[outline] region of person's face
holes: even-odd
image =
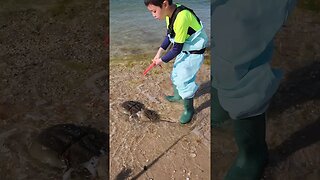
[[[148,9],[151,13],[154,18],[158,20],[162,20],[166,18],[165,17],[164,8],[160,8],[159,6],[156,6],[152,4],[149,4],[147,7]],[[164,7],[163,5],[165,4],[163,4],[162,7]]]

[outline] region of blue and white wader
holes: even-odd
[[[191,35],[184,43],[181,53],[177,55],[174,63],[172,72],[171,77],[172,82],[176,87],[180,96],[184,99],[188,99],[193,97],[198,88],[198,86],[195,81],[196,79],[196,75],[200,68],[203,63],[204,58],[204,54],[191,54],[187,52],[195,50],[200,50],[205,48],[208,41],[208,38],[203,27],[202,22],[201,24],[202,28],[196,32]],[[169,37],[171,43],[174,43],[174,39]]]
[[[269,104],[271,98],[274,94],[279,86],[282,75],[281,71],[271,67],[270,62],[272,58],[273,44],[273,38],[282,25],[293,8],[297,0],[279,0],[275,1],[261,0],[243,0],[239,1],[223,0],[214,0],[211,6],[212,14],[211,32],[213,37],[212,42],[211,64],[212,86],[218,90],[218,97],[222,107],[227,111],[232,119],[240,119],[258,115],[265,112]]]

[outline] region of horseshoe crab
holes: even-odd
[[[124,110],[124,113],[129,115],[129,117],[130,119],[135,118],[135,119],[140,117],[144,117],[151,121],[156,122],[156,121],[160,121],[160,118],[156,111],[151,110],[146,108],[143,103],[136,101],[126,101],[121,104],[121,105]]]
[[[72,124],[59,124],[45,129],[39,134],[31,145],[29,149],[31,156],[38,160],[51,166],[61,168],[66,167],[63,176],[63,180],[67,180],[70,179],[72,171],[73,171],[81,167],[85,168],[91,173],[91,177],[94,178],[97,176],[97,171],[96,167],[98,163],[100,157],[106,154],[108,146],[108,136],[105,132],[101,132],[94,128],[86,126],[79,126]]]
[[[122,108],[123,107],[125,115],[126,114],[128,114],[130,118],[138,118],[140,115],[141,117],[141,113],[145,108],[144,104],[141,103],[137,101],[126,101],[121,104]]]

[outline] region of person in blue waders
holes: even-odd
[[[158,65],[164,62],[166,63],[175,58],[175,60],[171,76],[174,92],[174,96],[166,96],[166,99],[170,102],[176,102],[183,101],[184,106],[184,110],[180,118],[180,123],[185,124],[191,121],[194,113],[193,100],[194,95],[198,88],[198,86],[195,81],[197,72],[199,71],[201,65],[203,64],[205,48],[208,41],[208,38],[201,22],[194,12],[190,9],[180,4],[173,4],[171,0],[145,0],[144,2],[147,8],[155,19],[162,20],[166,20],[167,28],[167,35],[164,39],[158,51],[153,59],[154,62]],[[163,53],[172,42],[173,44],[172,49],[162,56]]]
[[[266,112],[271,98],[278,88],[282,75],[281,71],[271,68],[270,63],[272,58],[273,44],[273,38],[282,25],[293,8],[295,4],[295,0],[213,0],[211,6],[211,31],[212,35],[211,72],[212,85],[211,104],[211,122],[212,128],[222,127],[225,121],[232,119],[235,140],[238,147],[238,155],[226,174],[224,180],[258,180],[262,177],[264,169],[268,159],[268,151],[267,144],[265,140],[266,128]]]

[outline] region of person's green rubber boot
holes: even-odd
[[[170,102],[182,102],[182,98],[179,94],[177,89],[175,85],[173,85],[174,95],[172,96],[166,96],[166,100],[168,100]]]
[[[192,118],[194,113],[193,100],[193,98],[189,98],[191,99],[185,99],[183,100],[184,106],[184,110],[180,118],[180,122],[181,124],[185,124],[191,121]]]
[[[211,111],[210,115],[211,121],[211,127],[214,128],[221,127],[224,123],[225,121],[230,120],[231,120],[230,116],[229,116],[228,112],[223,109],[220,104],[217,93],[217,89],[211,86]]]
[[[257,116],[243,119],[234,120],[234,134],[237,146],[238,146],[238,154],[236,159],[231,167],[228,171],[226,176],[224,180],[260,180],[263,174],[268,158],[268,150],[267,145],[265,139],[266,127],[266,123],[265,114]]]

